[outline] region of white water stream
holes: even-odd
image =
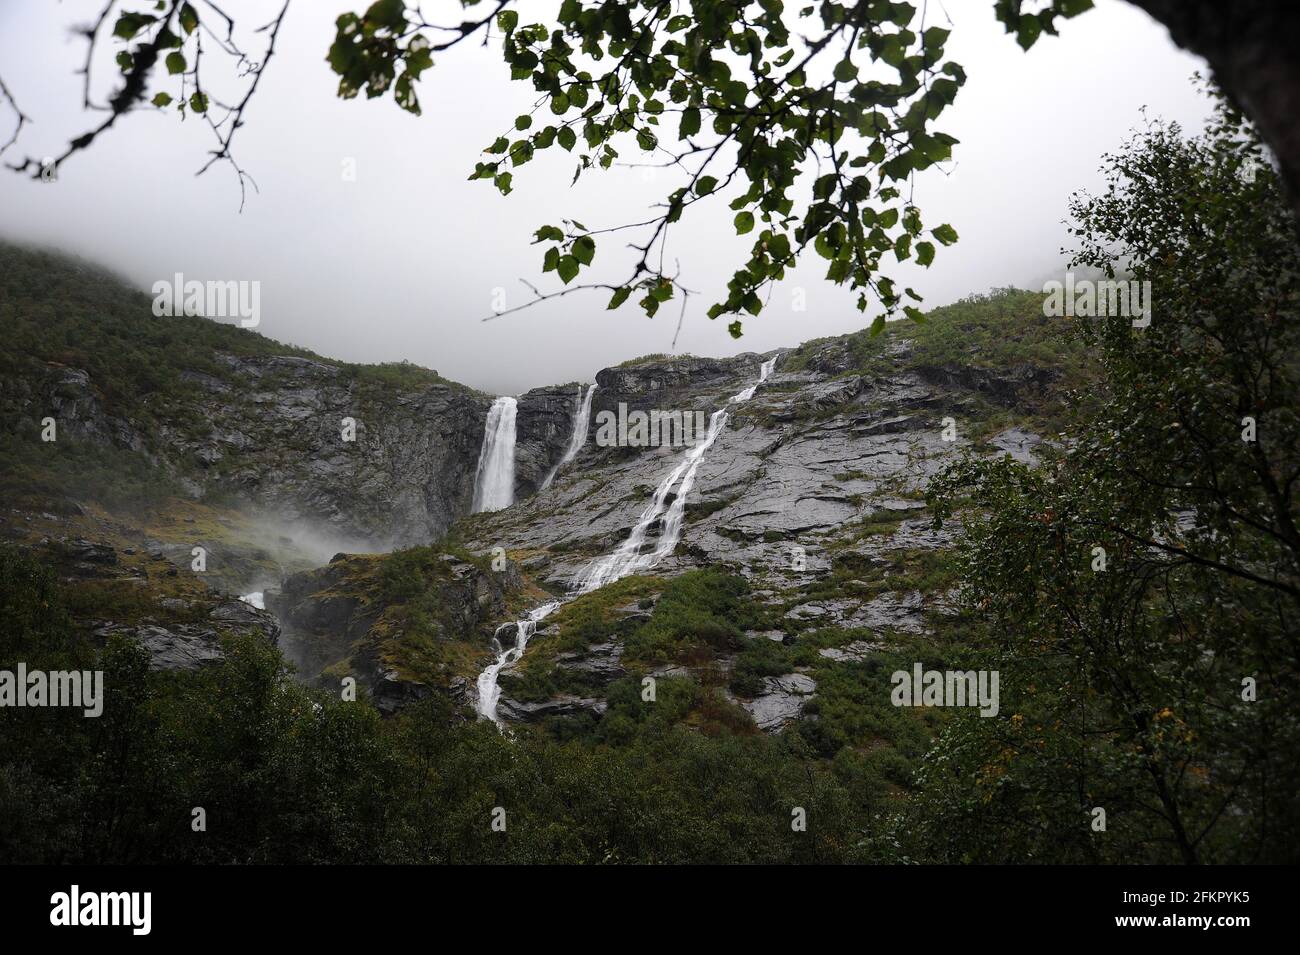
[[[755,383],[730,398],[724,407],[713,413],[705,439],[689,449],[683,459],[658,486],[650,503],[643,512],[629,537],[613,552],[592,562],[579,576],[566,598],[541,605],[516,622],[515,641],[504,650],[494,637],[498,650],[497,659],[477,677],[478,709],[481,716],[498,723],[497,707],[500,697],[498,679],[501,669],[519,661],[539,623],[564,603],[641,570],[654,567],[674,550],[681,537],[687,496],[693,485],[699,464],[728,421],[731,408],[752,398],[758,387],[772,373],[777,359],[773,357],[761,365],[759,377]],[[662,518],[656,547],[642,554],[651,527]],[[671,504],[666,503],[670,493],[674,495]],[[589,414],[590,391],[587,398]]]
[[[574,418],[573,429],[569,443],[561,460],[553,466],[541,484],[540,489],[548,488],[560,469],[572,461],[585,445],[589,428],[592,399],[598,386],[593,383],[586,391],[585,395],[580,395]]]
[[[476,469],[472,513],[505,509],[514,502],[516,424],[517,400],[513,397],[499,397],[493,403],[486,418],[484,438]]]

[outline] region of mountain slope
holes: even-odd
[[[548,489],[536,491],[566,448],[581,389],[573,384],[536,389],[518,399],[516,505],[499,512],[467,515],[489,397],[414,366],[351,366],[199,318],[153,318],[147,298],[96,270],[55,256],[4,246],[0,316],[14,347],[0,363],[6,457],[0,480],[12,505],[0,521],[4,536],[40,548],[86,539],[117,552],[158,554],[214,593],[262,590],[283,631],[279,643],[305,679],[331,686],[352,675],[389,710],[441,691],[472,712],[475,676],[493,659],[493,639],[512,640],[511,617],[569,590],[585,568],[620,545],[687,448],[600,445],[599,422],[641,411],[708,415],[756,381],[763,357],[775,357],[775,371],[732,416],[701,461],[685,506],[683,536],[671,552],[624,580],[573,601],[537,631],[523,659],[500,675],[506,719],[567,721],[585,733],[607,714],[606,728],[634,719],[618,701],[636,697],[641,680],[684,681],[676,719],[738,731],[777,730],[804,715],[823,749],[872,744],[899,715],[886,710],[862,724],[862,680],[877,679],[888,654],[934,652],[962,629],[952,616],[953,573],[945,552],[957,528],[933,529],[923,500],[928,479],[963,452],[1032,456],[1061,419],[1065,391],[1089,380],[1087,363],[1042,313],[1039,296],[1007,289],[934,311],[927,323],[896,322],[881,336],[857,333],[777,353],[720,359],[652,356],[600,371],[585,444]],[[59,441],[40,442],[40,420],[48,414],[59,422]],[[416,550],[329,559],[337,551],[372,552],[411,544]],[[196,545],[206,549],[210,565],[195,572],[190,559]],[[647,554],[664,532],[659,520],[648,527]],[[356,420],[356,441],[342,441],[340,424]],[[162,625],[137,613],[132,626]]]

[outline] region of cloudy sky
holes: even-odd
[[[587,176],[570,189],[574,159],[555,148],[514,174],[514,194],[504,198],[486,183],[465,181],[481,151],[534,103],[530,83],[511,83],[495,47],[464,46],[442,56],[419,84],[423,115],[414,118],[387,99],[339,101],[325,57],[337,13],[364,7],[364,0],[295,0],[276,51],[236,141],[238,158],[260,186],[239,212],[239,189],[228,165],[195,176],[213,142],[206,125],[151,111],[135,112],[61,168],[57,184],[43,184],[0,170],[0,236],[61,247],[114,268],[143,289],[178,271],[193,279],[241,279],[261,282],[263,334],[354,362],[409,360],[490,392],[513,393],[547,383],[592,379],[597,369],[640,354],[672,351],[677,307],[650,321],[634,306],[608,313],[605,293],[576,294],[485,323],[495,304],[518,305],[532,297],[520,280],[557,288],[553,273],[543,277],[531,233],[542,224],[574,217],[593,229],[641,219],[670,186],[667,173],[628,168]],[[992,0],[950,0],[929,5],[930,24],[953,25],[947,54],[965,67],[970,80],[936,127],[959,138],[952,164],[916,177],[915,196],[929,226],[949,221],[962,237],[927,270],[900,268],[890,274],[923,293],[927,308],[1000,285],[1038,285],[1060,262],[1068,195],[1099,184],[1099,160],[1141,122],[1140,109],[1196,129],[1209,111],[1189,77],[1204,64],[1172,46],[1163,27],[1120,0],[1107,0],[1024,53],[993,19]],[[679,226],[670,248],[687,286],[696,289],[675,350],[707,356],[765,350],[863,327],[851,292],[823,282],[823,263],[813,259],[789,276],[739,343],[703,313],[743,257],[749,241],[736,236],[720,202]],[[0,75],[32,122],[11,154],[54,155],[103,116],[81,110],[82,42],[68,28],[93,19],[103,0],[0,0]],[[627,257],[607,238],[596,259],[596,280],[619,280],[627,273]],[[221,6],[247,24],[266,22],[279,4],[233,0]],[[435,0],[424,11],[454,23],[459,4]],[[97,87],[110,90],[112,50],[105,43]],[[12,114],[0,108],[0,141],[12,130]],[[526,0],[525,16],[545,2]],[[807,310],[794,311],[797,289]]]

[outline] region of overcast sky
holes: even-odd
[[[504,198],[487,183],[465,181],[483,149],[534,101],[531,83],[510,81],[496,49],[467,45],[443,55],[418,84],[424,116],[410,116],[391,99],[338,101],[335,78],[324,61],[338,12],[363,8],[366,0],[296,0],[236,144],[237,156],[259,185],[240,214],[236,178],[226,165],[195,176],[213,142],[206,125],[146,111],[134,113],[61,168],[57,184],[43,184],[0,170],[0,235],[68,249],[117,270],[144,289],[178,271],[188,278],[260,280],[263,334],[354,362],[409,360],[492,393],[515,393],[547,383],[592,379],[599,368],[645,353],[672,351],[677,305],[650,321],[633,305],[608,313],[605,292],[580,293],[484,324],[495,303],[519,304],[531,297],[519,278],[553,289],[559,280],[540,274],[540,247],[529,245],[533,229],[569,216],[593,229],[646,218],[650,203],[670,189],[668,174],[628,168],[587,175],[570,189],[574,158],[555,148],[515,173],[513,194]],[[970,79],[936,127],[959,138],[952,164],[916,177],[915,195],[928,227],[949,221],[962,237],[927,269],[897,267],[890,274],[924,294],[927,308],[1000,285],[1037,285],[1060,264],[1069,194],[1099,185],[1098,162],[1140,122],[1139,108],[1198,129],[1209,109],[1189,79],[1204,64],[1172,46],[1163,27],[1120,0],[1104,0],[1025,54],[994,20],[992,0],[949,0],[929,5],[930,24],[953,25],[947,54],[965,67]],[[753,240],[736,238],[722,202],[698,206],[675,234],[669,253],[681,262],[683,284],[702,292],[692,300],[676,350],[706,356],[765,350],[863,327],[853,292],[823,282],[824,262],[815,258],[789,276],[739,343],[704,315]],[[0,0],[0,75],[33,122],[10,154],[53,156],[103,115],[82,113],[79,67],[85,46],[68,28],[94,18],[103,0]],[[619,280],[627,274],[626,258],[607,237],[596,258],[597,280]],[[248,24],[264,22],[279,4],[232,0],[222,6]],[[424,7],[454,23],[460,4],[435,0]],[[105,43],[100,89],[110,89],[112,49]],[[12,114],[0,109],[0,142],[12,129]],[[343,181],[344,160],[355,160],[356,182]],[[806,311],[793,311],[794,289],[806,296]],[[526,0],[525,17],[544,0]]]

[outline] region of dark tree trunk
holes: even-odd
[[[1168,28],[1174,43],[1207,59],[1220,86],[1246,114],[1252,118],[1279,161],[1280,173],[1294,210],[1300,218],[1300,7],[1296,0],[1128,0]]]

